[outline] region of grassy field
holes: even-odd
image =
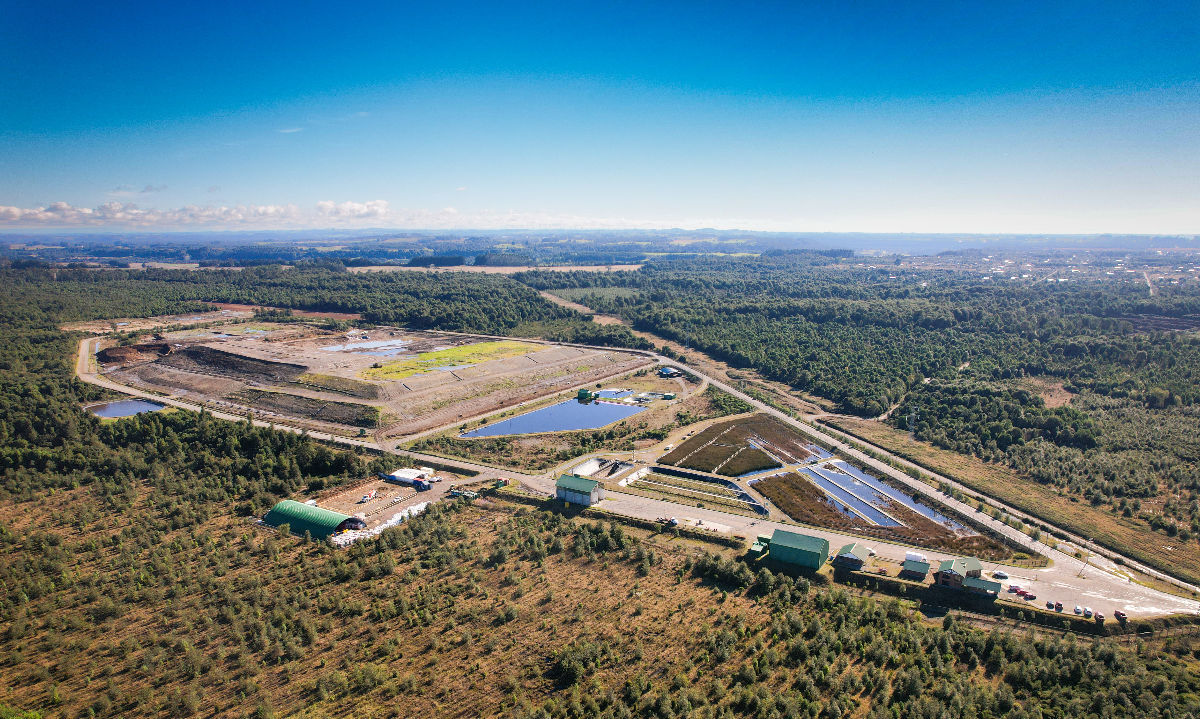
[[[1191,582],[1200,582],[1200,545],[1195,541],[1183,542],[1106,509],[1094,507],[1021,476],[1010,468],[913,441],[907,433],[872,420],[840,419],[830,424],[957,481],[975,491],[993,497],[1022,511],[1085,537],[1155,568]]]
[[[375,379],[390,380],[399,380],[418,374],[436,370],[440,368],[474,364],[524,355],[542,349],[543,345],[509,340],[501,340],[477,343],[422,353],[415,357],[381,362],[382,367],[367,369],[362,375]]]

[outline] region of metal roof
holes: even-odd
[[[851,543],[843,546],[837,553],[838,557],[852,556],[862,562],[864,562],[869,558],[870,550],[864,545],[857,543]]]
[[[982,570],[982,565],[978,560],[971,558],[957,558],[944,560],[939,564],[939,572],[952,572],[964,577],[968,576],[968,572]]]
[[[995,593],[999,593],[1002,587],[1001,583],[973,577],[966,577],[963,581],[963,586],[967,588],[979,589]]]
[[[828,541],[822,538],[776,529],[772,535],[771,542],[772,547],[780,546],[805,551],[817,553],[824,555],[828,552]]]
[[[323,538],[333,533],[341,523],[350,518],[349,516],[318,507],[290,500],[283,500],[275,505],[264,518],[265,523],[278,527],[283,524],[288,524],[292,533],[301,534],[307,530],[313,537]]]
[[[590,494],[595,488],[601,484],[600,482],[571,474],[563,474],[556,482],[556,488],[560,488],[575,492],[586,494]]]
[[[903,562],[902,571],[910,572],[925,575],[929,572],[930,567],[929,563],[912,560],[907,560]]]

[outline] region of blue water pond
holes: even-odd
[[[594,402],[584,403],[572,399],[461,434],[462,438],[471,438],[549,432],[596,429],[632,416],[644,410],[644,407],[607,402]]]
[[[90,411],[98,417],[107,418],[115,418],[132,416],[138,414],[162,410],[164,405],[144,400],[131,399],[115,401],[91,407]]]

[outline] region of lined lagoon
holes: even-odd
[[[95,415],[102,418],[115,418],[132,416],[138,414],[158,411],[164,409],[165,405],[149,401],[137,399],[129,399],[110,402],[88,408]]]
[[[460,437],[467,438],[490,437],[494,436],[594,429],[600,428],[643,411],[645,407],[607,402],[582,403],[572,399],[464,433]]]

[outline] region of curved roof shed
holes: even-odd
[[[342,529],[360,528],[362,521],[357,518],[291,500],[283,500],[276,504],[264,517],[264,523],[277,527],[283,524],[288,524],[291,532],[301,536],[306,530],[316,539],[323,539]]]

